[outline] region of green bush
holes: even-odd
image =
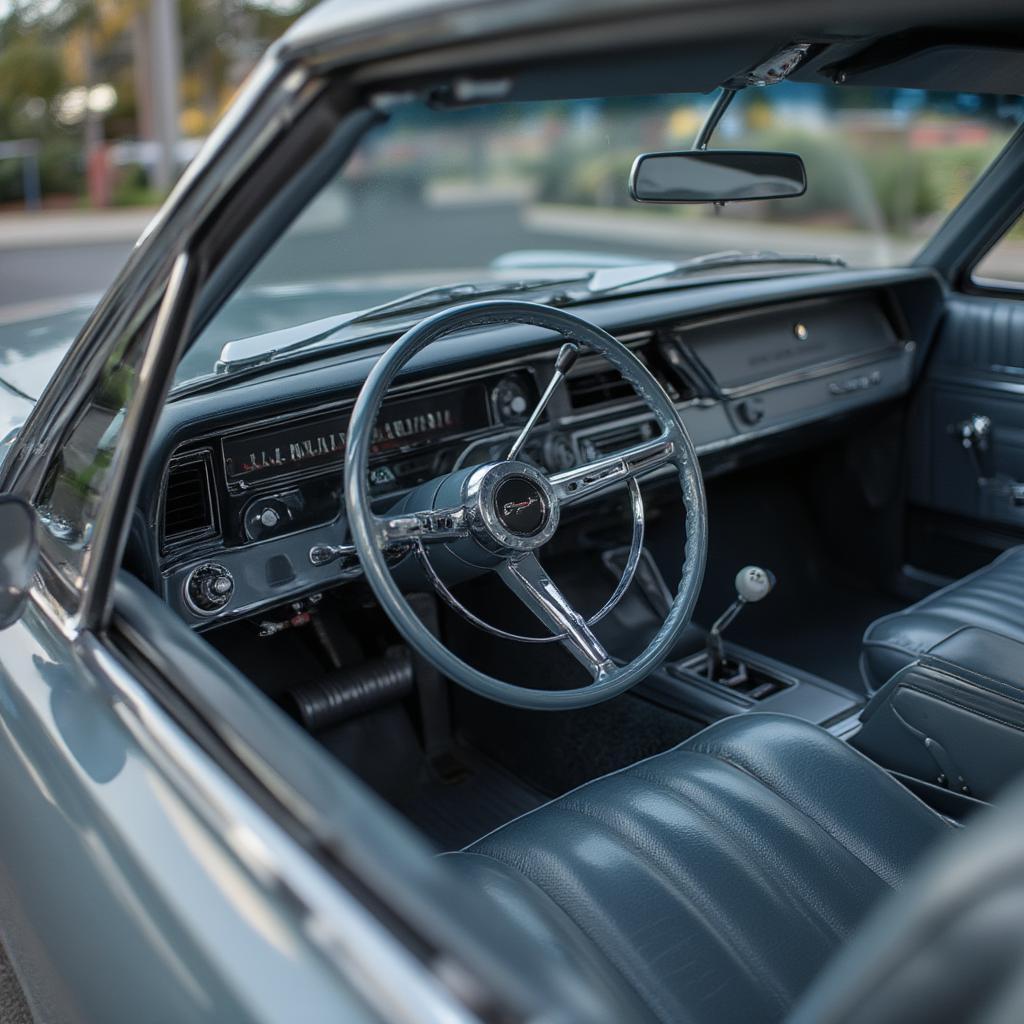
[[[741,213],[760,220],[820,222],[824,225],[904,235],[911,234],[923,219],[945,214],[958,203],[1006,140],[999,136],[984,144],[967,143],[923,149],[909,149],[904,139],[874,135],[845,137],[839,133],[820,134],[776,125],[750,133],[743,140],[743,148],[792,151],[804,157],[808,182],[807,193],[798,199],[766,201],[752,205]],[[555,148],[539,168],[539,201],[599,206],[631,206],[625,185],[635,152],[633,148],[600,152],[567,145]]]
[[[85,184],[80,150],[77,143],[65,137],[58,137],[42,141],[38,157],[40,178],[43,195],[78,195],[84,192]],[[0,203],[18,203],[24,200],[23,160],[19,159],[0,159]]]

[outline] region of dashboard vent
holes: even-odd
[[[211,466],[209,452],[200,452],[171,459],[167,474],[163,511],[163,539],[168,544],[214,535],[216,531],[216,520],[213,499]]]
[[[621,377],[617,370],[602,361],[598,369],[570,374],[566,382],[570,403],[574,409],[584,409],[632,399],[636,397],[636,393],[630,384]]]
[[[656,421],[652,419],[621,424],[583,436],[579,441],[580,453],[585,461],[590,461],[601,456],[618,452],[655,437],[657,433]]]
[[[636,400],[637,396],[632,386],[601,357],[588,357],[580,360],[576,370],[565,380],[570,403],[575,411]],[[693,397],[695,392],[682,375],[678,367],[672,366],[653,332],[641,332],[619,337],[640,359],[659,381],[674,401],[683,401]]]

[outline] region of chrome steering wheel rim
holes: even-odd
[[[383,610],[409,645],[454,682],[486,698],[517,707],[552,710],[585,707],[617,696],[644,680],[661,662],[691,618],[703,577],[707,546],[707,517],[703,485],[695,450],[671,398],[637,357],[607,332],[568,311],[516,300],[491,300],[454,306],[419,322],[394,343],[373,367],[359,394],[349,424],[344,483],[350,533],[368,582]],[[389,571],[385,551],[395,543],[395,531],[410,541],[467,537],[471,528],[484,530],[468,500],[458,507],[430,509],[412,516],[378,517],[371,508],[368,469],[375,422],[386,394],[406,363],[431,343],[458,331],[494,325],[529,325],[552,331],[603,356],[634,387],[662,430],[656,439],[548,478],[542,499],[551,503],[557,520],[558,504],[579,500],[664,464],[676,467],[685,509],[685,555],[677,589],[665,620],[643,651],[623,666],[615,664],[543,570],[530,545],[515,539],[521,549],[504,553],[495,571],[555,633],[554,622],[569,629],[568,648],[594,676],[588,685],[565,690],[533,690],[492,677],[459,658],[424,626]]]

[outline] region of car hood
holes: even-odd
[[[37,400],[98,300],[98,296],[82,296],[55,304],[34,304],[0,310],[0,382],[6,389],[32,401]]]

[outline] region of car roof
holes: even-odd
[[[708,90],[731,80],[796,41],[810,42],[813,54],[792,77],[802,80],[975,92],[1024,93],[1024,50],[1020,46],[1024,24],[1024,6],[1017,0],[977,0],[968,6],[960,0],[860,0],[853,10],[847,0],[792,0],[784,4],[766,4],[761,0],[717,0],[713,5],[691,0],[555,0],[326,0],[296,21],[274,48],[277,58],[338,65],[400,58],[458,44],[503,44],[479,56],[478,67],[501,73],[503,58],[520,70],[543,59],[561,44],[597,59],[594,74],[570,86],[572,76],[551,74],[516,98],[559,98],[563,95],[606,95],[654,91]],[[609,54],[655,47],[666,55],[675,49],[678,80],[665,83],[664,76],[645,82],[640,61],[635,82],[617,70]],[[555,31],[548,48],[516,51],[515,36],[547,28]],[[449,64],[433,63],[435,78],[453,71],[459,59],[452,52]],[[687,74],[696,53],[703,66],[699,75]],[[422,64],[412,71],[429,80],[431,72]]]

